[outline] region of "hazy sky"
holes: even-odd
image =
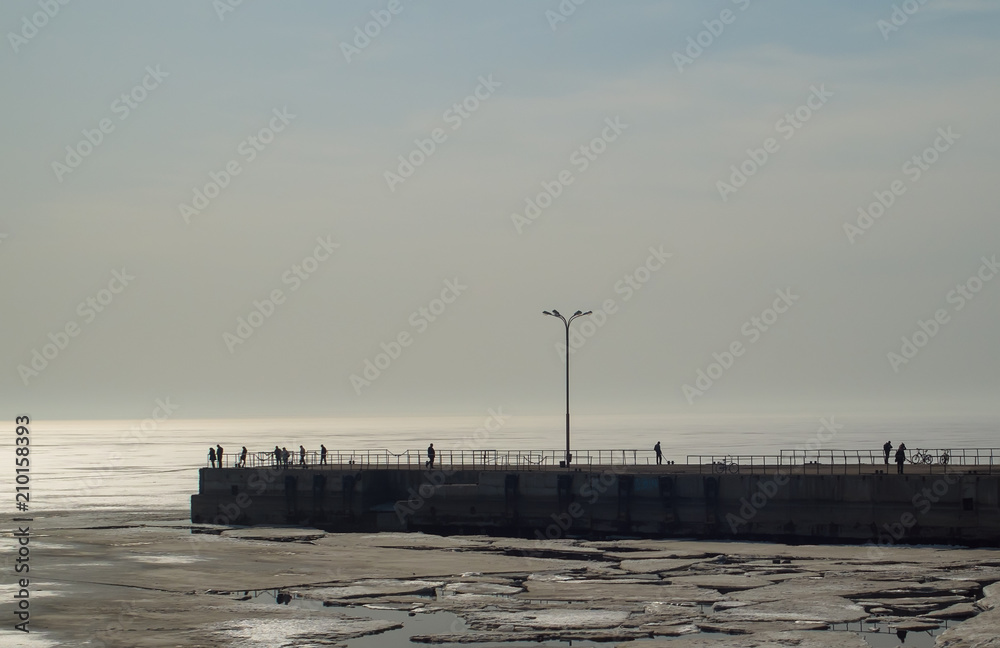
[[[499,406],[508,414],[558,414],[564,407],[563,326],[544,309],[596,311],[572,324],[584,342],[571,354],[574,413],[713,413],[722,411],[995,410],[1000,377],[997,176],[1000,147],[1000,4],[986,0],[872,2],[551,0],[295,2],[185,0],[131,2],[11,0],[1,4],[3,98],[0,236],[0,415],[42,418],[143,418],[168,398],[177,417],[477,414]]]

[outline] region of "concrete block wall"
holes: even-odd
[[[450,533],[491,533],[541,537],[633,535],[780,540],[802,542],[945,542],[1000,545],[1000,480],[998,476],[969,474],[929,475],[716,475],[681,473],[618,474],[611,469],[584,471],[468,471],[263,469],[201,469],[199,494],[192,496],[192,521],[225,524],[304,524],[331,530],[419,530]]]

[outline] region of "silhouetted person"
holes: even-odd
[[[216,445],[216,452],[218,464],[218,467],[221,468],[223,467],[223,449],[221,445]]]
[[[305,468],[307,466],[305,458],[306,456],[306,452],[303,445],[300,445],[300,452],[299,450],[300,459],[299,463],[301,467]]]
[[[282,462],[282,453],[280,447],[276,445],[273,453],[274,455],[275,467],[281,466]]]
[[[321,448],[320,452],[321,456],[321,460],[320,464],[325,466],[328,451],[325,445],[321,444]]]
[[[247,455],[247,448],[243,445],[241,452],[238,464],[238,466],[242,468],[245,467]]]
[[[657,465],[661,465],[663,457],[661,449],[661,445],[659,441],[655,444],[654,449],[656,456],[656,461]]]
[[[432,470],[434,468],[434,464],[436,453],[432,442],[427,449],[428,460],[424,465]]]
[[[282,451],[283,467],[287,468],[289,467],[290,453],[285,447],[282,447]]]
[[[214,448],[210,447],[209,453],[208,454],[210,463],[212,468],[215,468],[216,457],[216,453]]]
[[[892,445],[891,441],[887,441],[883,446],[884,455],[885,459],[885,465],[888,466],[889,462],[890,454],[892,449]]]
[[[895,461],[897,464],[897,474],[903,474],[903,465],[906,459],[905,451],[906,449],[905,443],[901,443],[895,454]]]

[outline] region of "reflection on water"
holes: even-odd
[[[330,606],[318,600],[300,596],[282,589],[267,589],[227,593],[235,600],[268,604],[288,605],[311,610],[333,609],[346,616],[385,621],[402,624],[401,628],[346,641],[349,648],[413,648],[411,637],[416,635],[459,634],[469,631],[462,618],[451,612],[423,612],[418,609],[393,609],[388,606]],[[830,625],[829,631],[854,632],[873,648],[934,648],[936,637],[955,622],[940,620],[941,628],[921,631],[898,629],[890,623],[864,621]],[[583,648],[605,648],[611,644],[591,641],[566,641],[552,640],[540,642],[483,642],[474,644],[482,648],[519,648],[528,646],[556,648],[576,647]],[[639,647],[646,643],[668,641],[673,637],[657,637],[648,639],[636,639],[628,643]],[[468,644],[444,643],[435,645],[444,648],[459,648]],[[550,601],[536,600],[537,604],[566,604],[566,601]],[[698,604],[703,613],[709,611],[705,605]],[[433,601],[436,596],[419,596]],[[702,635],[711,635],[715,633],[696,633]]]
[[[949,627],[949,620],[942,620],[940,628],[932,630],[912,630],[898,629],[891,624],[884,622],[870,622],[866,621],[843,624],[835,624],[830,630],[852,631],[857,633],[873,648],[896,648],[902,646],[909,648],[934,648],[936,637]]]

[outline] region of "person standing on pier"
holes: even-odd
[[[432,442],[427,449],[428,460],[424,465],[432,470],[434,466],[435,457],[436,453]]]
[[[299,464],[302,468],[306,468],[307,466],[305,458],[306,456],[306,451],[303,445],[300,445],[300,452],[299,450],[300,458]]]
[[[892,445],[891,440],[886,442],[883,446],[884,455],[885,459],[885,465],[888,466]]]
[[[280,447],[276,445],[273,452],[274,455],[275,467],[280,467],[282,463],[282,455]]]
[[[321,458],[320,465],[325,465],[328,451],[325,445],[321,444],[320,455],[321,453]]]
[[[245,467],[246,460],[248,451],[247,452],[247,447],[243,446],[241,452],[238,464],[238,467],[243,468]]]
[[[214,448],[210,446],[210,449],[208,454],[210,463],[212,468],[215,468],[216,455],[215,450]]]
[[[906,448],[905,443],[901,443],[895,454],[895,461],[897,464],[897,474],[903,474],[903,465],[906,459],[905,450]]]
[[[283,467],[287,469],[289,466],[290,453],[286,447],[282,447],[282,453]]]
[[[216,449],[216,454],[219,468],[223,468],[223,447],[217,444]]]
[[[656,457],[656,461],[657,465],[662,465],[662,458],[663,457],[661,449],[661,445],[659,441],[655,444],[654,449]]]

